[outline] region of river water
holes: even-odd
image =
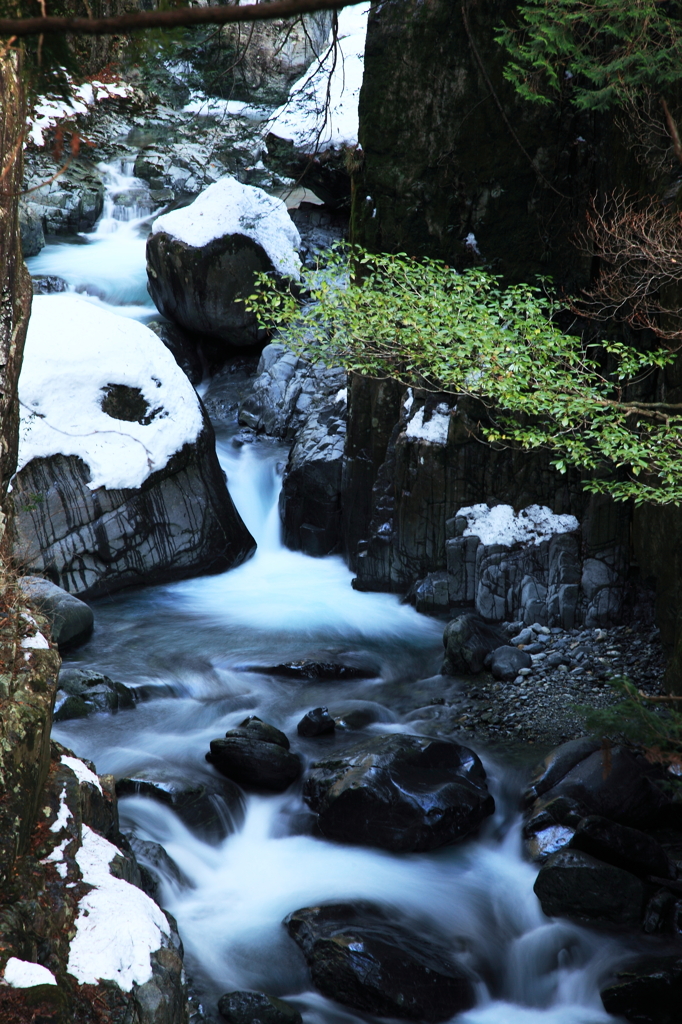
[[[138,690],[144,699],[133,709],[60,724],[53,736],[116,777],[178,778],[215,784],[217,776],[203,759],[210,742],[252,713],[284,730],[305,758],[358,741],[358,731],[303,742],[296,735],[296,724],[309,708],[327,704],[333,715],[362,710],[371,722],[364,733],[418,732],[430,713],[405,712],[405,696],[416,682],[436,675],[442,655],[442,626],[388,595],[358,593],[350,588],[351,574],[340,558],[313,559],[281,545],[277,500],[285,446],[269,442],[233,447],[237,425],[218,434],[218,451],[234,501],[259,546],[253,559],[228,573],[129,592],[95,603],[96,628],[90,641],[66,658],[66,663],[96,669]],[[328,1001],[312,990],[303,958],[280,924],[288,912],[334,898],[370,898],[415,919],[426,933],[433,928],[452,949],[461,949],[480,978],[477,1007],[457,1017],[458,1024],[595,1024],[613,1020],[602,1009],[598,985],[626,950],[620,942],[543,915],[532,889],[537,870],[522,858],[518,809],[519,772],[481,751],[498,809],[477,838],[428,854],[400,855],[328,842],[313,835],[299,785],[278,796],[246,795],[222,806],[223,838],[208,837],[187,828],[170,808],[139,795],[120,800],[122,827],[163,846],[179,870],[164,873],[159,899],[178,921],[188,968],[209,1015],[220,993],[247,988],[285,997],[303,1013],[306,1024],[342,1024],[369,1019]],[[127,166],[108,168],[108,200],[94,233],[49,246],[28,262],[32,274],[56,274],[119,314],[149,321],[156,313],[147,296],[144,251],[148,210],[119,200],[137,189]],[[370,667],[375,678],[332,683],[303,683],[251,669],[306,658]]]

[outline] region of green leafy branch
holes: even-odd
[[[679,504],[682,500],[682,406],[629,399],[633,386],[676,357],[667,347],[644,353],[622,343],[606,340],[587,346],[579,336],[562,332],[556,321],[562,306],[548,291],[548,282],[501,287],[497,277],[477,268],[459,273],[438,260],[417,261],[404,255],[372,255],[360,249],[334,251],[323,270],[303,270],[303,301],[265,274],[258,279],[258,291],[246,301],[264,328],[283,332],[287,345],[298,354],[375,378],[394,378],[406,386],[476,398],[485,410],[474,432],[490,444],[549,450],[555,467],[564,473],[570,465],[583,471],[586,490],[611,494],[616,499]]]

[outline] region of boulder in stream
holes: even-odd
[[[447,944],[418,934],[393,915],[369,903],[335,903],[301,909],[287,916],[284,923],[289,933],[303,951],[315,986],[327,997],[359,1011],[379,1016],[429,1022],[443,1021],[471,1007],[476,999],[470,973],[447,956]]]
[[[297,725],[297,731],[300,736],[307,737],[315,737],[328,734],[334,732],[336,723],[325,706],[309,710]]]
[[[157,769],[157,771],[149,771],[132,778],[121,778],[116,783],[116,793],[119,798],[130,796],[144,796],[170,807],[184,824],[210,842],[219,842],[234,830],[235,824],[243,819],[243,796],[237,785],[226,779],[207,777],[190,779],[185,776]]]
[[[266,272],[298,279],[300,262],[296,252],[300,238],[283,202],[258,188],[243,184],[227,175],[208,187],[192,204],[163,215],[154,222],[147,244],[148,290],[161,313],[188,331],[203,333],[228,345],[239,346],[254,345],[260,336],[255,314],[247,311],[244,300],[252,293],[256,274]]]
[[[483,670],[485,661],[488,655],[500,648],[506,643],[506,638],[500,629],[487,623],[479,616],[473,613],[465,613],[450,621],[444,630],[443,639],[445,650],[445,659],[442,674],[454,675],[460,673],[477,674]]]
[[[485,786],[486,775],[480,760],[472,750],[448,740],[394,734],[370,739],[341,754],[337,752],[311,766],[304,783],[304,800],[317,815],[319,829],[328,839],[377,846],[397,852],[425,851],[456,842],[475,831],[486,817],[493,813],[495,802]]]
[[[263,722],[255,716],[250,716],[235,729],[229,730],[224,738],[211,741],[210,752],[206,754],[206,760],[225,776],[242,785],[279,792],[283,791],[300,776],[302,766],[298,756],[290,752],[288,739],[285,734],[273,726]]]
[[[538,874],[534,887],[545,914],[569,918],[583,924],[617,929],[636,929],[641,926],[645,892],[641,880],[629,872],[599,860],[579,850],[562,849],[549,858]]]
[[[625,1020],[630,1024],[678,1024],[682,1002],[682,959],[677,955],[649,955],[635,959],[617,971],[616,976],[600,992],[606,1012]]]
[[[289,1004],[275,997],[260,993],[249,991],[234,991],[225,994],[218,1000],[218,1009],[222,1017],[231,1024],[302,1024],[301,1014]]]
[[[94,615],[91,608],[84,602],[48,580],[37,576],[24,576],[19,578],[18,583],[22,593],[40,609],[47,618],[51,625],[53,641],[61,647],[73,646],[86,640],[92,632],[94,621]]]
[[[131,585],[159,583],[205,572],[219,572],[241,563],[256,546],[234,507],[216,456],[213,432],[196,393],[166,346],[144,324],[112,314],[73,294],[35,297],[19,384],[22,414],[18,467],[13,483],[14,523],[13,554],[30,571],[48,578],[73,594],[94,597]]]

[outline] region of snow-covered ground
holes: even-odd
[[[478,536],[484,545],[498,544],[510,546],[516,543],[536,544],[549,539],[554,535],[573,531],[579,528],[579,521],[570,514],[555,514],[548,507],[535,504],[515,513],[511,505],[501,504],[490,508],[487,504],[482,503],[462,508],[455,515],[466,518],[468,524],[462,536]]]
[[[71,96],[67,99],[55,96],[43,96],[38,99],[28,119],[28,139],[37,146],[43,146],[45,142],[44,134],[62,120],[73,117],[78,114],[87,114],[90,109],[103,100],[114,98],[125,98],[131,96],[134,90],[128,85],[92,81],[73,87]]]
[[[90,488],[138,488],[152,472],[161,469],[184,444],[195,441],[203,426],[201,409],[194,389],[168,349],[153,332],[139,322],[116,315],[75,294],[34,297],[19,385],[21,412],[18,471],[33,459],[59,454],[80,456],[91,470]],[[139,389],[149,408],[149,423],[115,419],[101,409],[109,384]]]
[[[329,49],[320,60],[313,63],[304,76],[292,86],[287,102],[275,111],[267,125],[269,131],[277,137],[292,141],[298,149],[322,149],[358,144],[358,100],[364,72],[364,54],[367,22],[370,4],[364,3],[341,10],[338,16],[338,45]]]
[[[285,203],[259,188],[241,183],[231,176],[226,176],[206,189],[192,204],[159,217],[152,226],[152,234],[163,232],[190,246],[199,248],[222,236],[240,234],[249,237],[264,249],[275,268],[283,275],[298,278],[300,274],[300,261],[296,251],[300,244],[300,236],[288,213]]]

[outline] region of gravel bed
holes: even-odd
[[[531,626],[527,642],[519,645],[533,656],[534,664],[512,682],[495,681],[488,671],[471,677],[458,676],[456,680],[443,677],[445,697],[432,697],[433,708],[413,712],[409,717],[420,718],[427,732],[456,735],[472,741],[508,747],[516,742],[552,746],[585,733],[585,725],[576,705],[603,708],[618,702],[622,698],[608,681],[626,675],[645,693],[656,695],[664,693],[662,682],[665,661],[658,629],[623,626],[613,628],[564,631]],[[522,631],[519,623],[504,627],[512,639]]]

